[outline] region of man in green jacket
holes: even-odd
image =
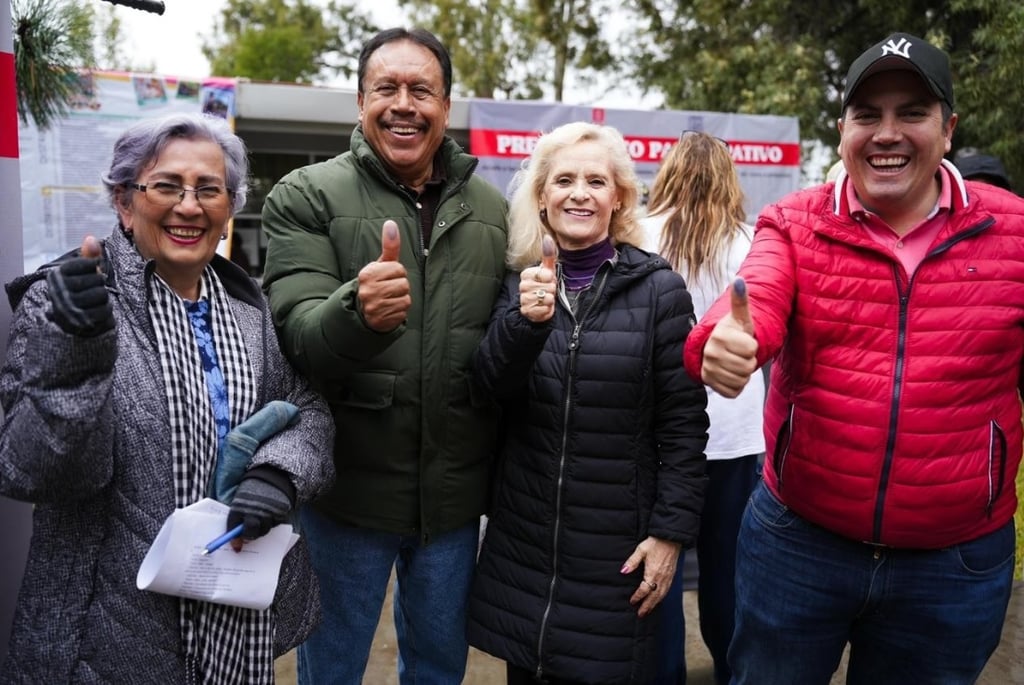
[[[264,283],[286,355],[329,400],[336,423],[336,487],[302,514],[303,529],[321,585],[324,620],[298,654],[300,684],[360,684],[393,566],[398,577],[394,601],[401,682],[461,683],[466,666],[465,607],[477,549],[480,516],[485,510],[497,419],[490,403],[470,397],[470,360],[485,328],[502,281],[507,234],[504,197],[474,173],[477,162],[447,136],[452,70],[448,52],[434,36],[423,30],[386,29],[363,46],[358,67],[359,126],[353,132],[349,151],[331,160],[299,169],[282,178],[267,197],[262,216],[268,244]]]

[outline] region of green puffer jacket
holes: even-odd
[[[402,534],[419,534],[423,542],[471,521],[485,511],[497,422],[490,401],[470,401],[469,362],[482,336],[502,282],[507,238],[506,203],[497,189],[473,174],[477,161],[447,137],[439,151],[447,177],[428,248],[423,250],[415,200],[390,177],[358,127],[352,135],[351,150],[329,161],[301,168],[285,176],[267,196],[262,219],[268,242],[264,283],[286,355],[328,399],[336,424],[335,462],[338,475],[334,489],[315,503],[319,510],[340,524]],[[381,226],[389,218],[399,223],[402,261],[408,271],[413,302],[406,322],[395,331],[383,335],[368,328],[356,309],[357,275],[361,268],[381,255]]]

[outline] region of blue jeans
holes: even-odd
[[[479,520],[437,537],[428,545],[421,545],[418,535],[399,535],[337,525],[307,506],[301,512],[303,529],[321,588],[323,620],[307,641],[298,648],[297,668],[299,685],[361,685],[393,566],[397,574],[393,598],[394,620],[399,650],[398,669],[401,684],[457,685],[463,679],[468,653],[465,629],[467,598],[477,555]]]
[[[938,550],[913,550],[876,547],[838,536],[804,520],[785,507],[761,483],[755,491],[743,519],[738,546],[736,578],[736,630],[728,656],[735,683],[826,685],[837,667],[847,641],[851,647],[846,679],[849,685],[927,684],[956,685],[974,683],[999,642],[1012,587],[1015,540],[1013,520],[994,532],[955,546]]]
[[[732,637],[734,621],[734,583],[736,544],[744,508],[758,480],[760,454],[731,459],[707,461],[708,480],[697,545],[698,579],[698,601],[701,635],[713,659],[715,680],[718,685],[728,685],[731,675],[727,662],[727,651]],[[658,632],[658,670],[657,685],[686,685],[685,626],[682,607],[684,554],[681,554],[671,589],[663,600]]]

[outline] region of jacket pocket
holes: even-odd
[[[388,371],[367,371],[353,374],[342,386],[335,397],[335,401],[347,407],[376,410],[381,410],[392,406],[397,378],[397,373]]]
[[[991,517],[993,506],[1000,496],[1005,486],[1005,476],[1007,456],[1007,443],[1005,433],[994,419],[990,424],[990,434],[988,468],[989,494],[986,510],[989,517]]]
[[[794,407],[792,404],[789,409],[789,413],[786,419],[781,425],[776,435],[776,440],[771,461],[772,466],[776,479],[777,487],[780,494],[783,490],[783,477],[785,461],[787,457],[791,444],[793,432]]]
[[[317,577],[312,567],[304,540],[300,538],[283,560],[278,586],[273,603],[274,625],[274,645],[273,649],[275,658],[293,649],[303,642],[318,625],[321,619],[320,591]]]

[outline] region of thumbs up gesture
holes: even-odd
[[[544,235],[542,243],[542,260],[539,266],[526,268],[521,272],[520,281],[520,313],[534,323],[540,323],[551,319],[555,311],[556,293],[556,263],[557,250],[554,240],[550,235]]]
[[[733,284],[730,295],[731,311],[715,325],[704,349],[701,372],[704,383],[723,396],[731,398],[738,396],[758,367],[756,359],[758,344],[754,336],[754,325],[749,311],[748,294],[745,281],[738,277]]]
[[[382,225],[382,251],[378,262],[396,262],[399,260],[401,244],[400,235],[396,222],[389,220]]]
[[[392,331],[404,322],[411,304],[410,286],[407,275],[407,270],[399,260],[401,249],[401,241],[398,226],[393,220],[387,220],[382,224],[381,253],[379,259],[363,267],[358,274],[357,302],[363,317],[369,328],[380,333]]]
[[[67,259],[47,272],[48,293],[52,307],[50,317],[64,332],[83,337],[91,337],[110,330],[115,324],[112,306],[105,284],[105,277],[100,268],[102,250],[98,240],[91,235],[84,238],[80,251],[81,256]]]

